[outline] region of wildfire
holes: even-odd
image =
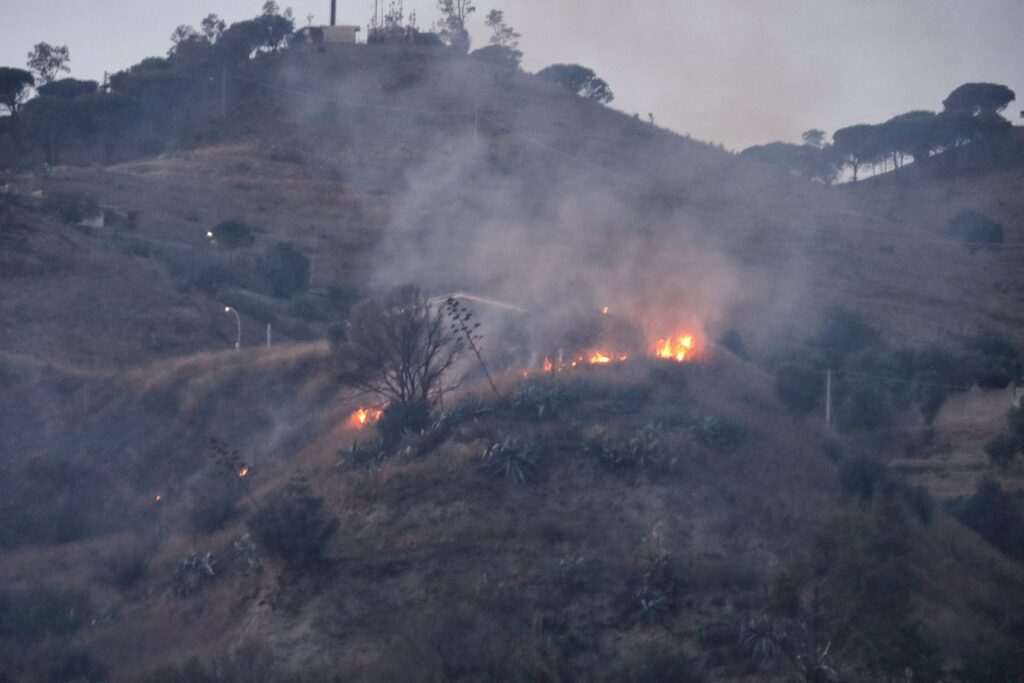
[[[352,413],[348,421],[349,425],[358,428],[363,428],[380,420],[383,410],[372,408],[360,408]]]
[[[158,503],[160,503],[162,500],[162,495],[158,494],[157,493],[154,497],[154,501]]]
[[[250,469],[248,466],[243,465],[238,472],[238,478],[245,478],[249,475]]]
[[[660,358],[674,360],[678,362],[683,362],[693,355],[694,347],[694,340],[692,335],[682,335],[658,340],[655,350],[655,355]]]
[[[599,351],[595,351],[589,358],[589,362],[592,364],[606,364],[611,362],[611,358]]]

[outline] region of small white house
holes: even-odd
[[[352,25],[334,25],[322,27],[324,44],[355,44],[357,41],[357,35],[361,30],[360,26]]]

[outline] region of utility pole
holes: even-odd
[[[271,323],[267,323],[266,330],[266,344],[269,348],[272,344],[272,330]]]
[[[476,103],[474,113],[474,140],[477,145],[479,145],[479,103]]]
[[[222,67],[221,92],[221,117],[227,119],[227,67]]]
[[[827,368],[826,389],[826,422],[830,427],[832,424],[832,370]]]

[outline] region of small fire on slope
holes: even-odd
[[[380,420],[383,411],[381,409],[361,407],[351,414],[346,423],[350,427],[360,429],[373,424]]]
[[[655,349],[655,355],[659,358],[675,360],[677,362],[684,362],[691,359],[695,350],[694,347],[694,339],[693,335],[687,334],[682,334],[663,339],[658,340]]]

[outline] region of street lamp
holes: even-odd
[[[237,328],[236,336],[235,349],[236,351],[240,350],[241,327],[240,318],[239,314],[234,308],[229,306],[224,306],[224,313],[233,313],[235,317],[236,321],[236,330]]]

